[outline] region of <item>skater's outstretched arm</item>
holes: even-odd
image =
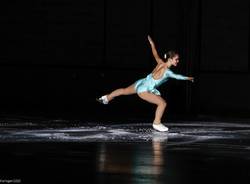
[[[169,76],[169,77],[179,80],[188,80],[192,82],[194,82],[194,77],[189,77],[178,74],[176,74],[173,72],[169,70],[167,72]]]
[[[158,64],[164,63],[163,62],[163,61],[159,56],[154,43],[151,37],[148,35],[148,40],[151,46],[152,52],[155,59]]]

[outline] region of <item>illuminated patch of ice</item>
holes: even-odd
[[[114,129],[112,130],[108,130],[109,133],[113,135],[135,135],[137,134],[126,131],[122,129]]]
[[[0,141],[10,140],[17,141],[68,141],[91,142],[104,142],[106,141],[117,142],[124,141],[122,142],[136,141],[147,142],[149,141],[168,142],[168,145],[181,145],[195,143],[215,139],[225,140],[226,139],[236,139],[240,137],[248,137],[250,131],[245,124],[243,130],[239,129],[244,125],[239,125],[228,123],[221,123],[217,124],[208,122],[210,123],[205,124],[191,123],[181,123],[177,124],[165,123],[170,128],[170,132],[158,132],[152,129],[151,124],[142,123],[130,124],[100,125],[96,124],[84,126],[74,127],[61,128],[29,129],[5,129],[0,136]]]

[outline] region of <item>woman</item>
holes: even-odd
[[[173,73],[170,69],[170,67],[174,66],[176,67],[179,62],[179,54],[174,51],[170,51],[164,55],[164,59],[160,58],[158,54],[154,43],[150,36],[148,36],[148,40],[151,46],[152,52],[155,59],[157,63],[157,65],[152,72],[144,78],[136,81],[135,83],[125,88],[121,88],[117,89],[112,92],[101,97],[96,100],[103,104],[107,104],[117,96],[126,95],[131,95],[137,93],[140,98],[150,103],[157,105],[155,113],[155,117],[153,123],[153,129],[160,131],[168,131],[168,128],[161,123],[161,119],[163,115],[165,109],[167,105],[166,101],[160,96],[160,92],[156,88],[166,81],[170,78],[174,78],[180,80],[185,80],[194,81],[194,77],[188,77]]]

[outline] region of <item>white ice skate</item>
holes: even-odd
[[[109,104],[108,103],[107,95],[103,96],[97,99],[96,100],[101,103],[107,105],[105,104]]]
[[[163,132],[164,132],[168,131],[168,127],[167,127],[160,123],[161,124],[154,124],[153,122],[153,128],[158,131]]]

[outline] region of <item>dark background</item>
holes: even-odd
[[[176,50],[180,53],[181,61],[177,68],[173,68],[174,72],[196,77],[194,82],[172,80],[158,88],[168,103],[167,112],[163,118],[177,118],[181,119],[190,117],[217,116],[240,118],[250,117],[250,85],[249,46],[249,1],[229,0],[145,0],[141,1],[127,0],[26,0],[1,2],[2,9],[0,16],[1,30],[0,81],[0,110],[2,114],[18,114],[44,116],[59,118],[101,119],[118,120],[139,119],[143,118],[152,121],[154,114],[154,106],[143,101],[136,96],[124,96],[116,99],[108,106],[99,105],[94,99],[119,87],[126,87],[151,72],[156,63],[153,58],[147,39],[148,34],[152,35],[161,56],[166,51],[172,49]]]

